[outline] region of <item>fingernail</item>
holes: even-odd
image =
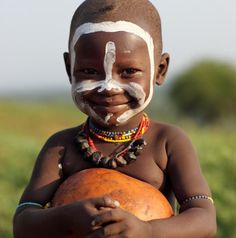
[[[114,203],[115,206],[118,207],[120,206],[120,203],[119,202],[115,200]]]

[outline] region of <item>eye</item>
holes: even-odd
[[[95,69],[91,68],[86,68],[84,69],[80,69],[79,72],[87,75],[95,75],[99,72]]]
[[[141,72],[141,70],[134,68],[126,68],[122,70],[121,75],[123,77],[130,77],[136,74]]]

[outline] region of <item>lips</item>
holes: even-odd
[[[122,111],[129,108],[133,101],[131,100],[129,100],[125,97],[120,96],[122,95],[115,95],[117,96],[109,97],[104,97],[106,96],[100,97],[95,97],[97,96],[92,97],[92,96],[86,100],[89,105],[95,110],[102,112],[115,113]]]
[[[90,95],[83,98],[86,98],[86,101],[91,102],[91,103],[96,105],[111,106],[116,106],[120,105],[127,104],[131,101],[131,98],[130,97],[123,94],[108,95],[102,94],[90,94]]]

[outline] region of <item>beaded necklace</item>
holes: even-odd
[[[106,142],[110,142],[114,143],[121,142],[126,142],[130,141],[136,137],[136,138],[141,136],[141,135],[145,133],[146,129],[149,125],[149,121],[148,117],[146,113],[144,113],[143,116],[142,120],[139,127],[136,127],[130,130],[123,132],[115,132],[107,131],[96,128],[90,120],[88,121],[89,125],[89,132],[97,138]],[[138,132],[138,133],[136,132],[140,129],[142,130]]]
[[[122,132],[115,132],[105,131],[97,128],[93,125],[91,121],[89,121],[89,132],[95,136],[96,137],[104,141],[109,142],[126,142],[131,140],[136,133],[138,129],[138,127],[132,129],[128,131]]]
[[[131,132],[130,135],[129,140],[125,139],[114,139],[113,136],[115,133],[109,138],[109,136],[96,136],[98,133],[95,134],[91,132],[91,129],[89,121],[89,118],[78,133],[76,137],[76,142],[79,150],[82,154],[83,159],[91,162],[98,166],[116,169],[119,166],[124,166],[132,162],[136,161],[137,157],[140,153],[143,148],[146,144],[146,141],[142,138],[143,134],[147,131],[150,125],[150,121],[146,114],[144,114],[141,122],[137,129],[133,129],[135,133]],[[92,139],[89,134],[91,133],[102,141],[108,142],[122,142],[122,144],[115,149],[109,156],[105,156],[99,151],[97,149]],[[101,130],[103,134],[107,134],[108,135],[106,131]],[[92,131],[94,131],[94,128],[92,128]],[[119,134],[122,135],[122,132]]]

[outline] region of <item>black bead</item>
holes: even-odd
[[[136,146],[134,147],[138,146],[142,146],[147,144],[145,140],[142,138],[138,138],[140,139],[137,139],[133,142],[133,146]]]
[[[110,168],[114,168],[113,169],[117,168],[117,164],[115,160],[116,159],[110,159],[108,163]]]
[[[134,152],[127,152],[124,156],[124,158],[128,163],[131,162],[135,161],[137,157],[135,156]]]
[[[110,160],[110,157],[105,156],[100,159],[100,164],[105,167],[108,167],[108,164]]]
[[[136,149],[134,152],[135,156],[139,156],[141,153],[141,149]]]
[[[133,152],[136,156],[140,155],[140,150],[141,152],[142,147],[138,146],[132,146],[129,150],[129,152]]]
[[[102,155],[101,152],[97,151],[96,152],[92,152],[94,153],[90,156],[91,161],[97,164],[98,164],[100,160]]]
[[[86,149],[87,150],[83,152],[83,158],[86,160],[91,160],[91,156],[94,152],[90,147]]]
[[[88,149],[89,148],[91,147],[89,146],[88,142],[83,142],[82,144],[81,142],[80,148],[83,152],[84,151]]]
[[[115,160],[117,164],[117,165],[122,166],[123,166],[127,165],[127,161],[121,156],[117,156],[119,157],[115,158]]]

